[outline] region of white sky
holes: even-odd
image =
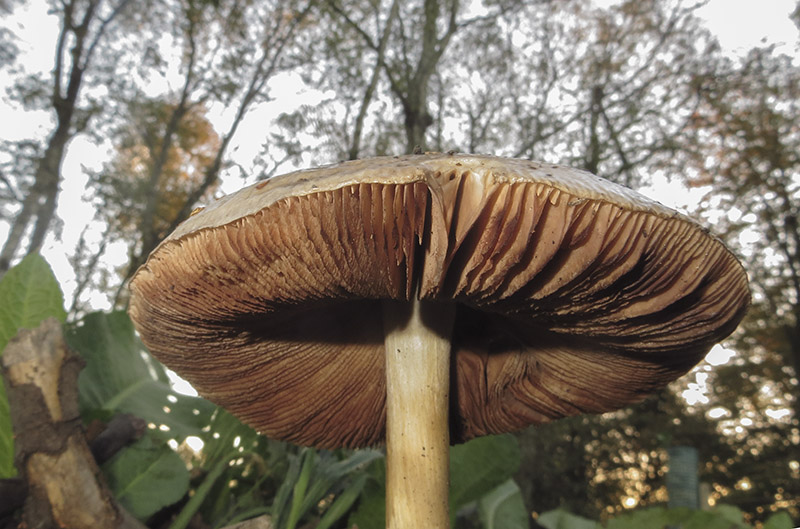
[[[795,7],[794,0],[711,0],[698,13],[717,36],[724,50],[732,55],[745,52],[752,47],[766,43],[781,45],[780,51],[798,56],[798,30],[787,16]],[[103,149],[80,137],[71,142],[63,167],[64,183],[59,200],[58,216],[64,220],[64,229],[60,241],[51,236],[42,252],[53,267],[69,301],[74,287],[74,277],[66,257],[75,246],[81,231],[92,218],[93,212],[84,199],[86,181],[85,168],[98,169],[106,155]],[[28,71],[46,71],[52,68],[57,19],[47,14],[45,2],[38,0],[23,4],[6,23],[20,39],[21,61]],[[47,112],[33,113],[15,110],[5,103],[5,89],[10,84],[8,71],[0,71],[0,137],[9,140],[46,136],[52,126]],[[656,182],[652,189],[643,191],[669,206],[685,210],[698,201],[700,190],[693,196],[681,185]],[[263,137],[263,131],[255,135],[248,134],[246,121],[239,131],[229,153],[247,167],[259,146],[246,143],[248,137]],[[299,99],[295,83],[282,83],[289,86],[289,93],[282,95],[280,110],[286,110],[287,100]],[[279,109],[264,108],[259,111],[259,119],[248,120],[262,128],[268,114],[276,113]],[[125,253],[111,249],[106,257],[116,265],[122,265],[126,259]],[[229,192],[242,183],[238,182],[223,182],[223,189]],[[0,223],[0,241],[5,240],[8,226]],[[103,300],[97,297],[96,309],[108,309]],[[596,0],[598,4],[613,4],[619,0]]]

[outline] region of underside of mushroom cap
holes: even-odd
[[[454,443],[490,433],[511,431],[573,414],[611,411],[646,396],[683,374],[738,325],[750,300],[745,272],[724,245],[691,220],[628,190],[572,168],[483,156],[434,154],[364,160],[276,177],[231,195],[192,217],[156,249],[132,281],[130,313],[146,345],[162,361],[194,385],[200,393],[268,435],[302,444],[326,447],[372,445],[383,440],[385,413],[384,345],[380,300],[420,298],[457,304],[452,349],[451,438]]]

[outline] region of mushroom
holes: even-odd
[[[291,173],[262,182],[225,197],[186,220],[150,256],[131,281],[130,314],[149,350],[204,395],[268,436],[315,447],[360,447],[387,442],[387,527],[448,527],[448,445],[487,434],[513,431],[574,414],[607,412],[638,401],[685,373],[738,325],[750,301],[746,274],[729,249],[692,220],[634,192],[583,171],[529,161],[447,153],[374,158]]]

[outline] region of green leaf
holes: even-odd
[[[49,317],[55,317],[63,322],[66,317],[62,293],[57,281],[48,263],[40,255],[32,254],[26,257],[16,266],[7,272],[0,282],[0,353],[4,349],[7,343],[22,328],[35,328],[40,322]]]
[[[498,435],[476,438],[464,444],[452,447],[450,453],[450,504],[451,520],[462,506],[479,499],[510,478],[518,469],[521,457],[517,439],[511,435]]]
[[[150,436],[146,436],[121,452],[103,468],[110,488],[122,505],[138,519],[145,520],[157,511],[182,499],[189,489],[189,473],[180,457],[164,443],[156,444]]]
[[[306,492],[316,460],[316,452],[312,449],[304,449],[301,454],[302,464],[299,476],[293,487],[292,496],[292,502],[288,517],[287,528],[294,529],[302,516],[305,512],[300,511],[304,503],[303,501],[306,497]]]
[[[366,475],[371,464],[382,457],[382,453],[376,450],[364,449],[352,452],[343,459],[339,459],[342,455],[323,450],[319,452],[306,448],[297,455],[290,456],[290,466],[283,482],[276,493],[272,506],[272,518],[274,526],[279,529],[291,529],[319,508],[320,503],[332,493],[335,497],[346,494],[345,498],[336,508],[340,510],[345,503],[353,504],[358,494],[349,491],[352,485]],[[336,515],[337,519],[345,514]],[[352,500],[347,499],[353,494]]]
[[[529,515],[524,503],[521,491],[513,479],[510,479],[480,499],[478,506],[479,515],[484,529],[527,529],[529,525]]]
[[[336,496],[335,500],[325,512],[315,529],[328,529],[343,516],[347,513],[358,498],[367,480],[367,474],[360,474],[343,492]]]
[[[685,507],[668,509],[661,507],[652,508],[639,510],[618,516],[608,521],[607,525],[609,529],[637,529],[644,527],[659,529],[675,524],[681,524],[691,516],[692,511]]]
[[[735,526],[744,526],[744,519],[743,512],[735,506],[720,504],[715,506],[711,512],[721,519],[731,523]]]
[[[295,455],[290,457],[290,465],[284,480],[278,489],[273,500],[271,516],[273,523],[276,528],[281,529],[286,526],[286,519],[288,513],[286,509],[291,493],[300,475],[301,458]]]
[[[718,505],[711,511],[691,511],[687,518],[680,524],[685,529],[748,529],[748,525],[744,523],[742,512],[736,507],[725,505]],[[667,511],[672,511],[675,509],[670,509]]]
[[[209,423],[200,436],[203,442],[203,465],[207,468],[212,466],[220,459],[228,459],[243,452],[256,449],[259,443],[269,441],[221,407],[217,407],[213,412]]]
[[[219,460],[206,475],[199,487],[195,489],[194,493],[186,504],[170,525],[169,529],[185,529],[189,524],[194,516],[206,500],[215,483],[223,474],[228,466],[229,461],[223,460]]]
[[[130,319],[125,312],[101,313],[88,314],[84,319],[68,328],[66,335],[67,343],[86,360],[86,366],[79,375],[79,399],[82,415],[91,416],[100,412],[113,413],[131,413],[153,424],[169,438],[174,438],[179,442],[189,435],[199,436],[203,427],[209,422],[214,406],[204,399],[182,395],[172,391],[165,368],[151,356],[136,335]]]
[[[561,509],[545,512],[536,519],[537,523],[547,529],[602,529],[602,526],[596,522],[570,513]],[[644,527],[661,527],[659,526],[641,526]]]
[[[607,529],[638,529],[642,527],[662,528],[675,526],[679,526],[685,529],[744,529],[748,527],[742,520],[742,512],[736,508],[728,506],[719,506],[711,511],[698,511],[683,507],[677,508],[669,508],[657,507],[630,512],[607,521]]]
[[[787,512],[780,512],[770,516],[766,521],[762,529],[792,529],[793,525],[792,519]]]
[[[0,356],[9,340],[24,328],[33,329],[46,318],[55,317],[64,322],[66,315],[63,306],[63,295],[56,279],[50,267],[42,257],[36,254],[31,254],[24,258],[19,264],[8,271],[0,281]],[[16,472],[13,462],[13,434],[8,401],[1,377],[0,379],[0,479],[14,476]]]
[[[207,493],[209,498],[200,505],[201,517],[213,527],[223,527],[266,512],[268,503],[264,496],[264,489],[271,490],[279,486],[289,464],[287,453],[288,444],[269,439],[259,434],[222,408],[216,408],[208,426],[204,428],[200,437],[204,444],[201,454],[193,465],[212,473],[220,464],[224,464],[224,472]],[[196,491],[192,498],[198,497]],[[230,483],[236,483],[234,488]]]
[[[357,527],[360,529],[384,529],[386,513],[385,510],[385,460],[380,460],[372,463],[368,469],[368,483],[364,488],[358,503],[358,507],[348,520],[347,527]]]

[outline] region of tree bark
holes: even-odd
[[[2,372],[6,386],[15,438],[15,463],[28,489],[22,512],[22,527],[88,529],[100,527],[120,529],[144,529],[142,525],[119,506],[105,485],[99,469],[87,445],[78,407],[77,379],[83,361],[66,347],[59,322],[51,317],[34,330],[23,330],[7,344],[2,357]]]

